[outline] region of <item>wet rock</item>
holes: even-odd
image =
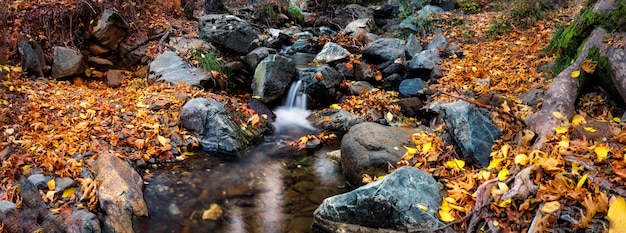
[[[424,50],[417,55],[412,58],[409,64],[409,68],[411,71],[420,73],[427,72],[428,75],[432,69],[433,70],[441,60],[438,50]]]
[[[266,115],[268,120],[272,123],[276,118],[276,116],[267,106],[257,99],[252,98],[247,101],[248,108],[249,108],[255,111],[255,112],[261,116]]]
[[[30,40],[22,42],[18,46],[18,50],[21,60],[22,67],[24,71],[37,77],[44,77],[44,68],[46,65],[44,54],[42,49],[38,42]]]
[[[474,105],[464,101],[456,101],[456,102],[440,104],[435,104],[430,108],[439,113],[447,125],[447,130],[461,150],[463,156],[471,162],[482,167],[489,165],[491,148],[495,140],[501,136],[501,131],[490,119],[490,115],[488,111],[479,108]]]
[[[89,57],[88,56],[87,61],[88,66],[93,67],[97,70],[100,71],[106,71],[110,69],[113,65],[113,64],[110,60],[102,58],[94,57]]]
[[[100,226],[100,222],[95,214],[86,210],[74,210],[69,217],[66,218],[65,221],[67,223],[66,228],[66,232],[71,233],[98,233],[102,231]]]
[[[349,57],[350,53],[349,51],[337,44],[332,42],[327,42],[323,47],[321,51],[316,56],[313,61],[315,62],[322,63],[333,63],[338,62],[345,59]]]
[[[290,53],[295,53],[299,52],[304,53],[311,53],[316,54],[319,52],[319,48],[316,48],[316,46],[310,43],[309,44],[309,40],[306,35],[305,38],[301,37],[293,43],[289,50]]]
[[[233,120],[225,106],[214,99],[202,98],[196,98],[190,100],[183,106],[180,114],[180,118],[182,126],[191,132],[195,134],[201,145],[204,151],[221,155],[231,156],[238,156],[240,152],[246,149],[249,143],[246,139],[242,130]]]
[[[379,38],[371,43],[367,44],[362,50],[363,57],[375,61],[383,62],[384,61],[393,61],[399,58],[403,60],[405,59],[405,41],[395,38]]]
[[[56,186],[54,190],[55,191],[61,192],[68,188],[72,187],[76,187],[77,183],[75,180],[69,177],[57,177],[59,178],[55,178]]]
[[[316,128],[333,132],[339,135],[342,135],[348,132],[349,129],[355,125],[365,122],[366,120],[356,115],[346,111],[342,109],[324,109],[316,111],[307,117],[309,121]]]
[[[246,22],[236,16],[221,14],[207,14],[209,15],[204,15],[199,18],[200,39],[206,39],[210,42],[225,48],[242,54],[246,54],[257,46],[253,41],[258,40],[258,36]]]
[[[348,232],[369,232],[357,230],[361,227],[379,229],[373,232],[392,230],[405,231],[412,229],[433,229],[444,225],[435,215],[442,201],[439,191],[439,184],[431,176],[417,168],[405,166],[396,170],[382,179],[366,185],[347,193],[328,198],[314,211],[314,226],[319,227],[329,232],[337,232],[341,227]],[[418,204],[425,206],[426,210],[415,206]]]
[[[103,232],[132,232],[133,226],[133,216],[148,216],[148,210],[143,198],[143,190],[142,192],[143,181],[140,175],[127,163],[110,152],[100,154],[95,164],[96,181],[100,182],[98,188],[99,207],[105,212]]]
[[[388,163],[394,163],[400,160],[405,152],[402,146],[410,144],[410,136],[417,131],[399,127],[385,126],[370,122],[364,122],[351,127],[341,142],[341,157],[342,171],[348,181],[352,186],[357,187],[363,185],[362,178],[362,174],[367,174],[373,177],[387,174],[388,167]]]
[[[55,46],[53,49],[53,57],[52,72],[51,76],[56,79],[67,77],[83,73],[84,69],[83,56],[79,51],[70,48]]]
[[[407,98],[401,99],[397,102],[400,107],[402,114],[407,117],[416,117],[417,115],[421,110],[423,106],[423,102],[418,98],[413,97],[411,98]]]
[[[374,21],[370,18],[361,18],[363,19],[358,19],[350,23],[343,29],[342,33],[345,35],[352,35],[359,30],[364,30],[365,32],[369,32],[373,30],[375,26]]]
[[[116,12],[109,9],[105,9],[96,24],[91,31],[91,34],[104,46],[112,50],[116,50],[119,44],[126,34],[127,30],[129,29],[129,25],[126,21],[121,15]]]
[[[301,80],[303,80],[306,86],[305,93],[311,98],[310,105],[316,106],[323,105],[328,105],[334,102],[336,98],[328,98],[331,97],[335,97],[339,84],[344,80],[343,76],[336,70],[329,66],[325,65],[314,68],[313,75],[307,76],[304,77],[300,76]]]
[[[271,48],[263,47],[259,47],[250,52],[245,56],[245,60],[249,67],[253,69],[256,69],[257,65],[265,58],[269,55],[271,54],[275,54],[277,53],[275,49]]]
[[[117,87],[121,86],[122,78],[123,78],[123,74],[121,70],[108,70],[106,74],[107,79],[106,83],[108,87],[116,88]]]
[[[173,52],[169,51],[166,51],[150,63],[148,78],[147,77],[149,83],[160,82],[167,82],[173,85],[177,85],[181,81],[185,82],[187,85],[196,86],[202,86],[206,81],[210,79],[209,75],[194,67],[192,67]]]
[[[442,13],[445,11],[441,7],[432,5],[425,5],[422,9],[418,10],[418,13],[420,17],[429,17],[434,14],[438,13]]]
[[[405,52],[407,59],[409,59],[413,57],[422,51],[423,49],[420,43],[415,34],[411,33],[407,39],[405,47]]]
[[[348,89],[350,90],[350,94],[359,96],[362,92],[367,91],[368,91],[374,88],[369,82],[363,81],[358,81],[354,82],[350,82],[348,85]]]
[[[215,51],[216,49],[212,44],[204,40],[198,39],[189,39],[182,37],[174,37],[170,39],[168,45],[174,52],[180,56],[185,57],[189,56],[199,50],[202,51]]]
[[[51,177],[41,174],[33,174],[28,177],[28,180],[38,189],[42,189],[47,188],[47,182],[51,180]]]
[[[373,11],[363,6],[356,4],[351,4],[342,8],[338,8],[335,12],[336,17],[332,20],[337,23],[341,26],[344,27],[354,20],[361,19],[367,19],[365,18],[373,19]]]
[[[442,51],[447,47],[448,43],[447,38],[443,35],[438,35],[429,42],[427,46],[427,50]]]
[[[253,81],[251,86],[254,96],[259,96],[262,102],[267,103],[278,100],[282,97],[295,74],[295,65],[292,59],[279,55],[274,54],[270,54],[258,64],[255,70]]]
[[[408,97],[415,96],[420,93],[422,93],[424,88],[428,87],[428,85],[426,82],[419,78],[415,78],[413,79],[407,79],[402,81],[399,86],[399,93],[403,96]]]

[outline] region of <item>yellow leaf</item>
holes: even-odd
[[[560,146],[565,149],[569,148],[570,140],[570,139],[565,136],[561,136],[561,141],[557,144]]]
[[[583,188],[582,187],[584,184],[588,176],[588,173],[587,173],[583,175],[577,183],[577,187],[579,188]]]
[[[330,105],[330,108],[334,109],[338,109],[342,108],[338,105],[340,104],[334,104]]]
[[[75,187],[71,187],[73,188],[68,188],[64,190],[61,197],[64,198],[70,197],[71,195],[75,193],[77,188]]]
[[[410,147],[404,146],[405,150],[406,148],[407,153],[413,154],[417,154],[418,153],[417,148]]]
[[[613,120],[614,122],[619,123],[621,122],[621,119],[618,117],[614,117]],[[7,105],[9,104],[4,104]]]
[[[623,232],[624,229],[626,229],[626,213],[626,202],[623,197],[618,197],[610,206],[608,211],[607,216],[610,222],[609,233],[614,233]]]
[[[563,120],[565,118],[561,112],[552,112],[552,114],[556,119]]]
[[[580,70],[575,70],[577,71],[573,71],[570,75],[571,78],[575,78],[579,77],[580,73]]]
[[[488,165],[487,169],[493,169],[498,167],[500,163],[503,159],[501,158],[495,158],[491,160],[489,165]]]
[[[393,114],[391,112],[387,112],[386,117],[387,122],[391,122],[393,119]]]
[[[464,167],[465,163],[465,161],[456,159],[451,160],[453,161],[447,161],[446,164],[450,167],[454,169],[460,170]]]
[[[502,201],[500,202],[496,204],[496,205],[500,207],[505,208],[509,207],[512,201],[512,199],[508,199],[504,201]]]
[[[596,147],[595,145],[594,151],[597,156],[597,161],[600,162],[604,160],[607,156],[609,151],[610,151],[610,148],[604,145],[597,145]]]
[[[586,123],[586,121],[584,117],[583,116],[576,114],[578,115],[575,115],[572,119],[572,124],[576,125],[580,125]]]
[[[484,180],[488,180],[491,176],[491,172],[490,172],[486,170],[481,170],[481,171],[477,173],[474,177],[475,178],[483,179]]]
[[[501,147],[501,152],[504,158],[507,158],[508,156],[508,152],[510,151],[511,147],[510,145],[506,144]]]
[[[584,127],[584,130],[592,133],[596,132],[598,131],[594,128],[592,127]]]
[[[562,134],[567,132],[568,130],[568,128],[564,126],[557,126],[559,127],[555,127],[555,132],[558,134]]]
[[[572,162],[571,166],[572,168],[571,167],[572,174],[576,175],[580,175],[580,171],[584,170],[584,166],[579,164],[578,162]]]
[[[515,164],[524,166],[528,164],[529,160],[528,156],[525,154],[518,154],[517,156],[516,154],[515,160],[514,158]]]
[[[164,137],[160,135],[158,135],[157,138],[159,142],[162,146],[165,146],[167,143],[167,139]]]
[[[560,203],[557,201],[552,201],[550,202],[544,203],[540,210],[545,214],[551,214],[558,210],[560,207]]]
[[[54,190],[56,186],[56,183],[54,179],[51,179],[51,180],[47,182],[48,189],[50,190]]]
[[[428,142],[424,144],[422,148],[422,152],[426,152],[430,151],[430,150],[432,147],[432,142]]]
[[[149,106],[141,102],[140,101],[137,105],[137,107],[142,108],[146,108]]]
[[[584,71],[591,74],[592,72],[593,74],[595,70],[598,63],[590,59],[586,59],[586,60],[582,62],[581,67]]]
[[[505,168],[503,169],[502,170],[498,172],[498,179],[499,181],[503,181],[507,179],[510,173],[509,173],[508,169]]]
[[[26,165],[22,166],[22,170],[25,171],[31,168],[33,166],[30,164],[28,165]]]
[[[218,204],[212,203],[209,209],[204,211],[202,215],[202,219],[205,220],[216,220],[220,218],[223,212],[221,208]]]

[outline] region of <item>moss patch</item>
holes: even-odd
[[[572,61],[576,59],[581,47],[586,39],[595,28],[600,27],[609,32],[616,31],[626,31],[626,25],[623,25],[623,15],[626,15],[626,1],[620,0],[616,9],[607,13],[596,13],[592,12],[593,8],[593,4],[589,4],[579,12],[578,19],[568,26],[557,30],[545,51],[551,54],[556,54],[555,66],[553,72],[557,74],[561,72],[566,67],[570,65]]]

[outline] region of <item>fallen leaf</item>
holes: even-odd
[[[610,151],[610,148],[604,145],[596,145],[594,149],[594,152],[597,156],[597,161],[600,162],[604,160],[607,156],[609,151]]]
[[[157,138],[159,142],[162,146],[164,146],[168,143],[167,142],[166,138],[160,135],[157,135]]]
[[[588,176],[588,173],[587,173],[583,175],[577,183],[577,185],[575,185],[579,188],[583,188],[582,187],[584,184]]]
[[[592,72],[593,74],[595,70],[598,63],[590,59],[586,59],[586,60],[582,62],[581,67],[584,71],[591,74]]]
[[[73,188],[68,188],[64,190],[61,197],[64,198],[70,197],[71,195],[75,193],[77,188],[75,187],[71,187]]]
[[[51,180],[47,182],[47,186],[49,190],[54,190],[56,186],[56,183],[54,179],[51,179]]]
[[[555,128],[555,132],[558,134],[562,134],[567,132],[568,130],[568,128],[564,126],[558,126],[556,127]]]
[[[498,179],[499,181],[503,181],[507,179],[509,175],[509,173],[508,169],[505,168],[503,169],[502,170],[498,172]]]
[[[584,127],[584,130],[592,133],[596,132],[598,131],[594,128],[592,127]]]
[[[552,111],[552,115],[557,119],[562,120],[565,118],[561,112],[555,112],[557,111],[553,112]]]
[[[393,119],[393,114],[391,112],[387,112],[386,117],[387,122],[391,122]]]
[[[561,205],[558,201],[553,201],[545,203],[544,203],[540,209],[544,214],[548,214],[548,215],[553,213],[559,209]]]
[[[575,78],[579,77],[580,73],[580,70],[575,70],[577,71],[573,71],[570,75],[571,78]]]
[[[524,166],[528,164],[529,160],[528,156],[525,154],[517,154],[514,160],[515,164]]]
[[[609,233],[614,233],[623,232],[624,229],[626,229],[626,213],[626,202],[623,197],[618,197],[610,206],[607,215],[608,220],[609,218],[610,224]]]
[[[450,167],[454,169],[459,170],[463,169],[465,165],[465,161],[456,159],[451,160],[453,161],[447,161],[446,164]]]
[[[578,114],[574,116],[573,116],[572,120],[572,124],[576,125],[580,125],[586,123],[586,121],[584,117]]]
[[[212,203],[209,209],[204,211],[202,215],[202,219],[205,220],[216,220],[220,218],[223,212],[221,208],[218,204]]]

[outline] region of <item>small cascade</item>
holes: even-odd
[[[307,110],[307,97],[305,93],[305,86],[302,80],[298,80],[292,84],[287,95],[287,99],[283,106],[279,106],[274,112],[276,116],[276,120],[273,124],[276,130],[276,133],[281,133],[286,130],[313,130],[315,129],[306,118],[310,115],[311,111]]]

